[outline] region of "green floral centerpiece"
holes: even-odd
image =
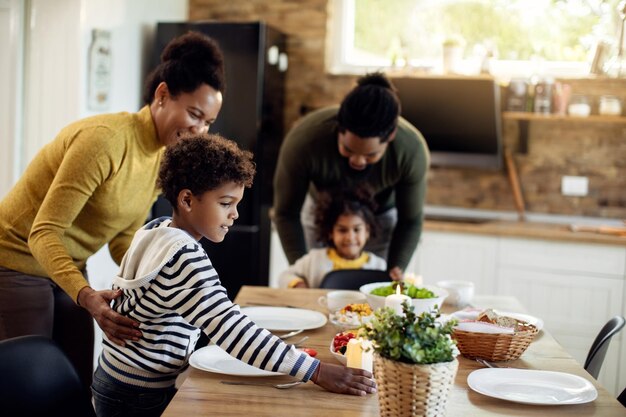
[[[456,320],[451,320],[444,324],[437,322],[439,312],[425,312],[416,316],[413,306],[404,301],[403,308],[403,315],[397,315],[390,307],[377,310],[372,321],[360,327],[359,336],[366,338],[372,342],[374,353],[374,373],[378,385],[380,412],[380,416],[444,416],[448,396],[458,368],[456,357],[459,353],[455,342],[451,337]]]

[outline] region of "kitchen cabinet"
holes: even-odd
[[[477,294],[515,295],[528,309],[529,313],[543,319],[547,328],[566,350],[582,364],[595,337],[603,325],[616,314],[626,315],[626,247],[620,246],[565,242],[463,233],[424,231],[415,259],[409,266],[408,270],[423,276],[426,283],[434,283],[441,279],[461,279],[475,282]],[[599,380],[610,391],[617,395],[626,385],[626,332],[620,332],[612,341]]]
[[[424,231],[414,258],[407,268],[407,272],[412,272],[422,275],[426,284],[434,284],[438,281],[445,280],[467,280],[475,283],[475,292],[479,294],[495,294],[494,288],[496,284],[496,270],[497,238],[486,236],[479,236],[460,233],[452,233]]]
[[[591,343],[605,322],[616,314],[624,314],[626,248],[617,246],[580,244],[507,238],[500,241],[497,271],[499,294],[515,294],[533,315],[541,316],[552,334],[580,363],[584,363]],[[613,339],[598,380],[610,391],[617,394],[626,384],[626,380],[621,376],[626,374],[626,351],[624,331]]]

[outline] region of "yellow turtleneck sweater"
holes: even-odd
[[[0,266],[31,275],[49,277],[75,300],[80,290],[89,285],[80,271],[85,267],[87,259],[107,243],[113,258],[118,264],[129,246],[135,231],[143,225],[158,194],[156,181],[163,148],[158,140],[149,107],[145,106],[139,113],[120,113],[95,116],[78,121],[64,128],[55,139],[40,150],[17,183],[0,203]]]

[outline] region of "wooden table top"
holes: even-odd
[[[379,416],[378,402],[376,394],[362,397],[337,394],[326,391],[311,382],[286,390],[257,386],[236,386],[220,384],[222,380],[248,380],[252,378],[225,375],[202,371],[191,367],[187,377],[163,415],[172,417],[205,415],[258,417],[271,416],[307,417],[316,416]],[[598,391],[598,398],[593,402],[579,405],[547,406],[525,405],[492,398],[474,392],[467,386],[467,376],[473,371],[483,366],[459,355],[459,369],[448,403],[447,416],[518,416],[537,415],[566,416],[626,416],[625,408],[588,374],[554,339],[544,328],[521,358],[504,365],[519,368],[559,371],[578,375],[592,382]],[[265,287],[243,286],[235,300],[241,307],[259,303],[281,306],[290,305],[325,312],[317,302],[317,298],[328,291],[320,289],[276,289]],[[323,327],[302,333],[310,337],[304,345],[318,350],[318,358],[325,362],[336,363],[329,350],[330,342],[337,331],[330,322]],[[513,312],[524,312],[524,308],[514,297],[496,296],[475,296],[474,304],[480,307],[490,307]],[[256,377],[253,381],[282,382],[293,379],[289,377]]]

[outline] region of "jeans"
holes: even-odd
[[[177,391],[174,386],[160,389],[134,387],[113,381],[99,366],[93,376],[92,391],[96,413],[98,417],[157,417],[161,415]]]

